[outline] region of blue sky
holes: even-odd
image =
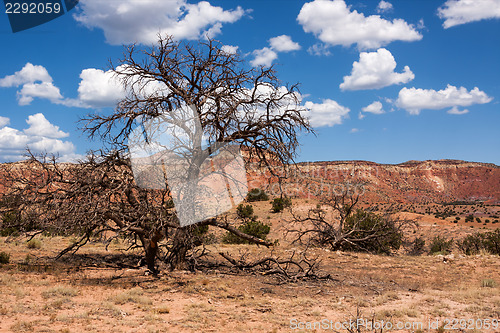
[[[70,160],[85,154],[88,149],[100,147],[98,142],[88,142],[77,126],[78,119],[92,112],[108,113],[123,94],[120,87],[110,79],[108,60],[116,60],[122,56],[122,44],[134,42],[150,45],[159,30],[184,40],[196,40],[208,34],[226,45],[228,52],[238,51],[251,65],[275,66],[283,83],[299,83],[304,105],[317,135],[302,135],[298,161],[339,160],[366,160],[384,163],[400,163],[408,160],[457,159],[500,164],[500,63],[500,0],[382,1],[318,0],[309,2],[295,1],[219,1],[201,2],[178,0],[116,0],[110,1],[82,0],[74,10],[46,24],[12,34],[6,13],[0,13],[0,39],[3,51],[0,66],[0,162],[20,160],[26,147],[60,155],[62,160]]]

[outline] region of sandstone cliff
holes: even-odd
[[[352,190],[363,195],[363,201],[372,202],[422,202],[479,201],[495,204],[500,204],[500,167],[493,164],[470,162],[454,160],[430,160],[428,161],[411,161],[394,165],[362,161],[342,161],[299,163],[296,168],[292,168],[288,178],[282,183],[282,188],[288,195],[302,197],[315,197],[327,193],[337,193],[343,190],[348,183]],[[272,195],[279,194],[276,177],[250,163],[247,168],[249,188],[258,187],[265,188]],[[4,171],[8,168],[15,168],[17,172],[30,174],[29,165],[25,162],[0,164],[0,195],[6,191],[9,185],[5,183]]]

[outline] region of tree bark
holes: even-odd
[[[186,258],[187,253],[190,248],[191,243],[188,237],[188,232],[185,228],[180,228],[175,231],[173,239],[173,244],[169,252],[168,262],[171,270],[179,269],[184,270],[182,269],[187,269]]]
[[[158,230],[155,230],[153,234],[150,239],[146,241],[145,248],[145,258],[147,266],[148,269],[155,274],[158,272],[155,265],[156,261],[156,257],[158,252],[158,242],[163,238],[163,234]]]

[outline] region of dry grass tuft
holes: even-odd
[[[42,246],[42,242],[38,239],[33,239],[29,241],[26,246],[27,246],[28,249],[40,249]]]
[[[34,330],[33,323],[26,321],[18,321],[10,327],[11,331],[16,332],[30,332]]]
[[[67,286],[59,285],[48,289],[41,293],[43,298],[62,297],[62,296],[69,297],[73,297],[77,295],[78,291],[74,288],[70,286]]]
[[[166,314],[170,313],[170,308],[165,305],[161,305],[163,306],[160,306],[154,309],[153,312],[157,314]]]
[[[481,287],[494,288],[496,287],[496,281],[492,279],[485,279],[481,281]]]
[[[132,289],[131,289],[111,297],[110,301],[111,300],[116,304],[122,305],[128,303],[134,303],[142,305],[151,305],[152,301],[149,297],[145,296],[144,297],[144,292],[141,288],[137,287]]]

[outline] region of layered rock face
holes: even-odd
[[[354,193],[363,194],[362,201],[373,202],[420,202],[483,201],[490,203],[500,203],[500,167],[493,164],[478,163],[453,160],[438,160],[436,161],[411,161],[399,164],[393,165],[362,161],[343,161],[299,163],[296,170],[292,169],[288,177],[281,186],[289,195],[301,197],[316,197],[330,193],[339,193],[348,188]],[[249,184],[253,187],[263,186],[273,193],[278,189],[276,178],[256,168],[249,168]]]
[[[405,203],[418,202],[483,201],[490,204],[500,204],[500,167],[496,165],[481,163],[452,160],[439,160],[435,161],[411,161],[399,164],[393,165],[362,161],[342,161],[299,163],[295,167],[291,167],[286,177],[280,184],[275,176],[271,175],[268,171],[251,163],[247,164],[248,188],[263,188],[272,195],[279,195],[280,189],[290,196],[305,198],[312,198],[330,194],[336,194],[348,189],[352,192],[362,194],[362,200],[366,202],[401,202]],[[0,164],[0,195],[9,189],[5,181],[4,173],[7,168],[14,168],[17,172],[27,175],[38,172],[30,171],[30,164],[22,162],[7,164]]]

